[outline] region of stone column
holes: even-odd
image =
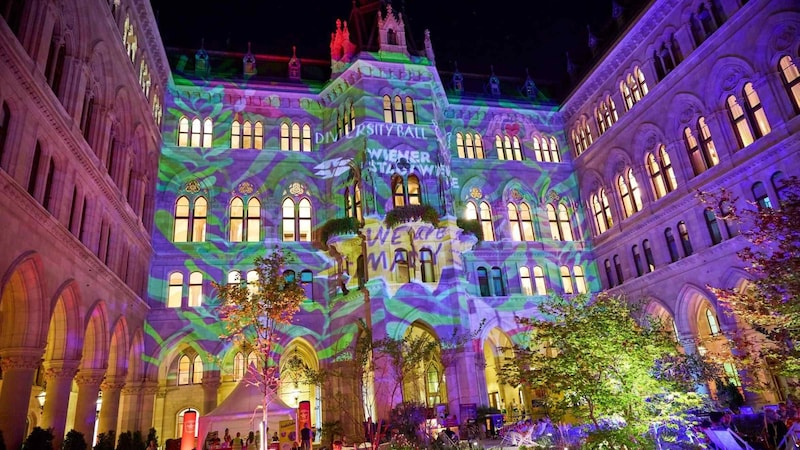
[[[116,426],[116,430],[135,430],[138,425],[139,420],[139,404],[143,385],[139,382],[132,382],[128,381],[121,390],[118,414],[118,419]]]
[[[26,415],[31,399],[32,384],[36,369],[40,366],[43,349],[35,348],[10,348],[0,351],[0,363],[3,373],[2,389],[0,395],[0,430],[2,430],[6,448],[13,449],[19,449],[25,437],[26,427]]]
[[[121,430],[116,428],[120,404],[121,391],[124,385],[123,378],[111,378],[103,381],[100,386],[102,393],[102,405],[98,422],[98,433],[104,433],[114,429],[118,434],[129,430]]]
[[[87,443],[92,442],[95,422],[97,418],[97,401],[101,382],[105,373],[105,369],[81,369],[75,379],[78,386],[78,394],[75,409],[75,422],[74,426],[75,430],[83,433]]]
[[[142,386],[142,396],[140,404],[138,425],[136,429],[146,431],[152,426],[154,417],[155,405],[155,397],[158,392],[158,386],[157,382],[151,381],[145,381]],[[162,435],[165,435],[163,430],[161,430]]]
[[[65,434],[66,419],[73,379],[77,373],[80,361],[75,360],[59,360],[55,361],[45,361],[45,368],[46,392],[42,422],[42,428],[53,428],[54,448],[59,448]]]
[[[203,376],[202,386],[204,393],[203,409],[202,414],[207,414],[217,406],[218,389],[221,384],[219,371],[206,371]]]

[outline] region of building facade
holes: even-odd
[[[346,21],[333,24],[330,61],[177,49],[164,52],[147,2],[97,4],[98,20],[65,27],[67,68],[54,71],[48,29],[75,16],[46,5],[9,3],[2,32],[3,80],[0,142],[5,210],[20,210],[3,239],[0,363],[3,373],[0,400],[15,398],[14,410],[0,406],[0,426],[9,445],[19,442],[28,428],[13,412],[28,409],[28,424],[89,431],[101,391],[98,432],[156,428],[162,438],[178,437],[185,411],[211,412],[237,386],[253,356],[220,338],[223,328],[215,309],[219,302],[211,283],[252,283],[254,258],[278,247],[294,255],[288,274],[300,278],[308,297],[278,345],[279,398],[290,407],[309,400],[314,424],[382,418],[401,400],[417,401],[461,416],[464,405],[493,405],[513,417],[536,413],[538,393],[501,383],[499,372],[525,334],[514,317],[538,314],[536,305],[548,292],[568,295],[606,290],[646,302],[648,312],[671,322],[686,351],[725,352],[723,332],[737,327],[736,319],[725,315],[707,286],[744,288],[748,278],[735,254],[744,244],[735,226],[710,215],[695,193],[728,188],[742,204],[777,205],[785,178],[798,175],[800,112],[800,11],[794,1],[653,0],[560,104],[546,100],[530,78],[514,84],[491,73],[479,95],[466,90],[464,73],[439,74],[429,33],[420,52],[408,45],[402,15],[376,2],[361,2]],[[308,384],[296,369],[296,362],[313,369],[345,368],[352,359],[356,340],[367,333],[375,339],[426,335],[441,343],[440,353],[400,384],[380,354],[366,381],[332,377],[319,386]],[[780,400],[788,388],[769,374],[753,374],[772,387],[758,397],[743,389],[753,404]],[[731,362],[725,366],[732,383],[748,382]],[[309,81],[323,63],[332,75],[321,82]],[[453,345],[452,336],[475,333],[466,345]],[[105,36],[100,50],[90,47],[94,34]]]

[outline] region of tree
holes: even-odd
[[[595,298],[585,295],[566,298],[551,296],[539,305],[540,317],[518,318],[518,322],[529,329],[527,343],[514,345],[515,358],[504,367],[506,382],[545,389],[546,402],[554,418],[559,420],[573,414],[593,422],[595,430],[602,430],[604,421],[623,419],[633,434],[639,437],[649,430],[652,423],[673,412],[665,410],[680,391],[691,390],[699,376],[686,357],[678,351],[676,342],[669,329],[658,321],[646,318],[636,321],[634,311],[625,300],[601,294]],[[699,406],[702,399],[696,394],[681,399],[689,405]]]
[[[106,433],[100,433],[97,437],[97,441],[92,450],[115,450],[115,430],[111,430]]]
[[[717,216],[728,223],[737,223],[742,230],[741,235],[747,245],[737,254],[750,278],[746,286],[735,289],[710,288],[735,317],[747,325],[727,336],[732,342],[734,356],[741,367],[747,369],[747,373],[754,374],[766,370],[789,377],[800,377],[800,350],[795,344],[800,341],[800,181],[795,176],[783,181],[779,194],[781,200],[778,208],[751,203],[750,207],[739,210],[735,206],[738,199],[725,189],[715,193],[700,193],[699,197]]]
[[[294,262],[294,257],[276,248],[265,257],[257,257],[254,262],[257,279],[249,283],[245,280],[232,284],[213,284],[221,301],[218,311],[224,325],[225,334],[221,337],[229,340],[240,347],[252,349],[257,356],[257,367],[249,367],[248,370],[253,372],[263,395],[263,420],[266,427],[268,406],[277,386],[279,374],[273,356],[273,350],[282,329],[290,324],[300,305],[306,298],[305,292],[295,274],[286,268],[288,263]],[[262,444],[266,436],[261,432]]]
[[[50,428],[46,430],[37,426],[32,431],[23,444],[23,448],[26,450],[52,450],[52,442],[54,437]]]
[[[88,446],[85,440],[83,433],[77,431],[73,429],[67,433],[65,438],[62,444],[62,450],[87,450]]]

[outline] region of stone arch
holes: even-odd
[[[717,80],[717,89],[707,89],[704,103],[708,105],[718,105],[717,108],[725,108],[727,97],[732,94],[739,98],[741,97],[744,84],[748,81],[753,80],[755,73],[752,63],[741,57],[726,56],[718,59],[709,72],[708,79],[713,80]]]
[[[613,147],[608,153],[605,168],[604,179],[608,181],[608,185],[612,186],[616,186],[616,179],[625,172],[625,169],[634,166],[633,158],[631,156],[628,151],[618,147]],[[611,189],[615,191],[617,189]]]
[[[81,297],[79,288],[75,280],[70,280],[60,288],[53,306],[49,326],[46,351],[44,356],[45,360],[80,360],[83,346],[83,321],[81,317]]]
[[[192,337],[193,330],[189,329],[183,329],[168,337],[153,351],[153,355],[154,360],[160,363],[157,365],[149,365],[147,369],[148,378],[159,380],[160,386],[173,380],[177,383],[175,379],[170,377],[177,373],[177,366],[180,355],[184,353],[188,350],[192,353],[196,353],[202,356],[208,352]],[[207,361],[204,359],[204,368]]]
[[[46,339],[47,327],[47,320],[50,314],[50,308],[45,295],[42,261],[38,254],[31,252],[21,256],[11,264],[2,281],[2,292],[0,296],[0,348],[43,348]]]
[[[675,310],[676,325],[681,332],[688,332],[695,336],[699,335],[701,331],[698,327],[697,319],[700,315],[704,306],[709,306],[713,311],[719,315],[715,297],[707,289],[696,286],[692,284],[687,284],[682,287],[678,295]]]
[[[682,138],[684,128],[689,127],[696,133],[695,128],[699,117],[704,115],[705,111],[709,110],[703,102],[703,100],[693,93],[687,92],[679,92],[674,96],[667,115],[668,119],[667,122],[670,135]]]
[[[135,330],[131,339],[131,344],[129,348],[127,368],[127,380],[136,381],[144,379],[146,376],[146,363],[144,359],[145,355],[145,350],[143,332],[141,328]]]
[[[492,327],[487,333],[486,337],[483,341],[482,353],[485,364],[484,374],[486,381],[486,392],[488,396],[489,406],[502,409],[508,404],[510,399],[515,398],[515,387],[503,383],[500,378],[500,374],[503,370],[503,367],[506,363],[514,358],[513,343],[508,335],[504,331],[496,327]]]
[[[110,336],[108,328],[107,308],[103,300],[98,300],[92,307],[86,317],[85,322],[83,353],[81,363],[81,368],[86,369],[106,369],[108,364]]]
[[[113,80],[112,71],[113,64],[109,55],[112,50],[109,46],[108,42],[101,40],[96,40],[89,50],[88,66],[90,75],[89,79],[94,85],[92,90],[95,99],[99,105],[109,106],[114,98],[114,92],[113,87],[106,84],[108,80]]]
[[[646,167],[646,160],[645,156],[649,153],[657,153],[659,144],[667,145],[668,141],[672,143],[673,139],[667,139],[664,132],[657,124],[647,122],[640,125],[637,129],[633,141],[633,147],[631,153],[634,163]]]
[[[280,383],[279,392],[280,398],[289,406],[297,407],[299,401],[307,400],[311,402],[311,410],[315,411],[319,399],[318,390],[313,384],[304,382],[299,367],[303,365],[314,371],[319,370],[319,359],[316,351],[310,342],[301,337],[296,337],[287,344],[279,362]]]
[[[780,57],[785,54],[789,54],[796,58],[800,55],[800,14],[796,10],[796,5],[792,5],[791,1],[780,0],[775,3],[783,3],[785,7],[778,11],[779,7],[775,5],[776,11],[765,20],[763,26],[759,28],[760,34],[755,39],[755,54],[756,58],[755,65],[762,73],[772,73],[776,71]]]
[[[127,361],[129,348],[128,339],[129,334],[128,329],[127,322],[124,316],[120,316],[112,329],[109,350],[107,377],[117,377],[123,380],[127,373]]]

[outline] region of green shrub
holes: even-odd
[[[53,450],[52,443],[54,437],[50,429],[46,430],[37,426],[32,431],[23,444],[24,450]]]
[[[87,450],[88,446],[85,439],[84,434],[73,429],[67,433],[62,445],[62,450]]]
[[[483,241],[483,232],[481,224],[478,220],[470,219],[466,219],[458,218],[456,223],[458,227],[459,227],[466,232],[472,234],[477,237],[479,241]]]
[[[346,217],[342,218],[330,219],[319,228],[321,243],[326,244],[329,238],[329,237],[338,235],[349,234],[354,234],[358,233],[359,227],[358,221],[353,217]]]
[[[402,223],[416,221],[420,221],[432,224],[433,226],[438,227],[439,223],[439,215],[435,208],[427,204],[419,205],[408,205],[394,208],[386,214],[384,221],[385,225],[390,228],[394,228]]]
[[[97,437],[97,442],[93,448],[93,450],[115,450],[115,431],[111,430],[106,433],[100,433]]]

